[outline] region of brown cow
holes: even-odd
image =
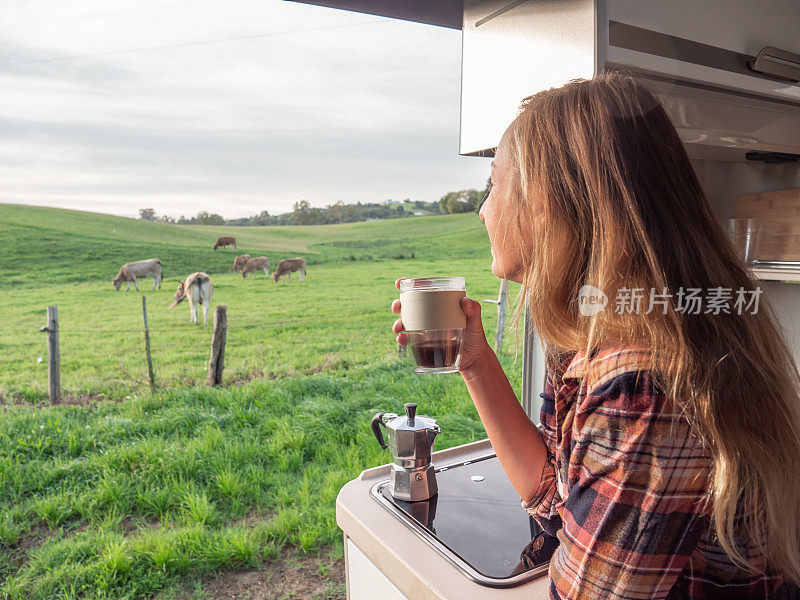
[[[236,257],[234,261],[233,268],[233,273],[237,273],[246,266],[247,261],[253,257],[249,254],[244,254]]]
[[[115,288],[118,292],[123,282],[128,282],[127,292],[130,288],[132,282],[138,292],[137,278],[143,278],[152,275],[154,279],[153,290],[158,286],[159,290],[161,288],[162,274],[162,264],[158,258],[153,258],[124,264],[120,269],[117,275],[112,281]]]
[[[293,258],[283,259],[279,263],[274,273],[274,279],[277,282],[285,276],[288,275],[290,281],[291,281],[291,272],[300,271],[299,281],[305,280],[306,270],[306,264],[305,259],[298,257]]]
[[[255,271],[263,269],[265,273],[265,277],[269,276],[268,270],[270,266],[270,263],[267,257],[259,257],[248,260],[242,271],[242,277],[245,278],[252,273],[255,277]]]
[[[213,247],[214,251],[219,247],[229,246],[233,246],[234,249],[236,249],[236,238],[231,236],[220,236],[217,240]]]
[[[208,315],[213,292],[213,287],[209,275],[203,272],[195,272],[179,283],[174,297],[175,301],[169,308],[172,309],[185,299],[188,298],[190,309],[190,322],[197,324],[197,305],[202,303],[204,318],[204,326],[207,325]]]

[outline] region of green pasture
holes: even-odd
[[[254,280],[227,273],[213,274],[214,294],[212,306],[226,303],[228,319],[225,382],[232,383],[257,378],[276,378],[375,363],[395,357],[398,349],[390,329],[393,318],[388,307],[397,294],[392,282],[400,274],[444,274],[453,272],[448,260],[389,261],[310,265],[306,280],[278,283],[260,273]],[[47,304],[59,306],[62,385],[67,396],[120,397],[147,388],[141,293],[114,290],[110,283],[89,282],[46,285],[3,290],[0,294],[0,314],[6,315],[0,337],[0,395],[32,401],[45,400],[47,389],[46,336],[37,330],[44,324]],[[175,284],[167,279],[160,290],[152,291],[152,279],[139,285],[147,297],[152,357],[159,387],[204,383],[210,351],[212,310],[208,327],[190,323],[187,301],[169,311]],[[466,258],[458,269],[469,277],[469,293],[478,299],[497,296],[497,282],[481,261]],[[496,307],[488,304],[486,324],[490,337],[496,322]]]
[[[228,325],[225,375],[227,383],[257,378],[274,378],[374,363],[396,354],[388,305],[397,294],[392,284],[396,277],[463,273],[467,278],[469,295],[478,299],[497,296],[498,283],[489,270],[489,254],[485,231],[475,215],[420,217],[403,220],[306,227],[215,227],[173,226],[91,213],[0,204],[0,310],[4,316],[0,336],[0,397],[42,400],[47,391],[46,337],[37,331],[44,323],[46,306],[54,304],[59,307],[63,388],[71,396],[120,397],[144,388],[146,377],[141,297],[134,289],[115,291],[110,281],[124,262],[155,256],[162,260],[165,278],[161,290],[152,291],[152,280],[140,282],[140,289],[147,297],[153,359],[158,385],[194,385],[204,380],[211,339],[210,328],[190,325],[187,302],[168,311],[177,282],[196,269],[211,273],[214,286],[213,304],[228,305]],[[248,280],[229,272],[235,254],[267,255],[274,265],[283,257],[301,255],[309,261],[308,280],[277,283],[260,275]],[[220,233],[238,237],[239,250],[211,250],[213,242]],[[487,330],[493,333],[495,306],[487,306]]]
[[[388,303],[397,295],[392,282],[400,275],[462,274],[467,278],[468,295],[479,300],[496,297],[499,283],[490,273],[487,236],[475,214],[314,227],[178,227],[79,212],[0,205],[0,401],[0,598],[37,599],[184,598],[190,589],[201,599],[203,583],[218,572],[271,568],[291,553],[341,553],[341,534],[335,525],[334,502],[339,488],[363,469],[390,460],[371,436],[368,423],[375,411],[402,410],[403,402],[417,401],[420,413],[436,417],[444,428],[436,443],[439,449],[486,437],[460,376],[414,376],[408,359],[397,356]],[[224,386],[210,389],[204,385],[212,328],[190,324],[187,304],[168,310],[177,279],[195,270],[207,270],[214,282],[214,304],[228,305],[228,327]],[[271,258],[304,255],[310,263],[306,282],[277,283],[262,276],[246,280],[227,271],[235,252],[210,248],[218,234],[237,235],[240,251]],[[65,405],[48,407],[45,335],[39,333],[49,303],[59,306]],[[152,280],[139,283],[143,293],[115,291],[109,281],[123,262],[154,256],[162,258],[166,277],[162,290],[152,291]],[[140,295],[146,294],[158,390],[151,395],[147,382]],[[515,335],[510,331],[501,361],[518,389],[522,361],[515,358]],[[491,340],[496,323],[496,307],[484,304],[484,323]],[[343,598],[343,591],[333,586],[324,597]]]

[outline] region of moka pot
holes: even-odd
[[[406,414],[399,416],[395,413],[377,413],[371,421],[372,430],[382,448],[389,448],[393,456],[393,460],[390,479],[390,493],[395,499],[412,502],[431,499],[438,491],[431,454],[435,438],[441,431],[435,420],[424,416],[415,416],[417,405],[413,403],[405,403],[404,408]],[[381,427],[385,428],[388,444],[384,442]]]

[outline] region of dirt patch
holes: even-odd
[[[65,393],[57,404],[50,404],[49,399],[45,398],[34,400],[27,398],[23,394],[9,393],[0,393],[0,405],[35,406],[44,407],[70,405],[73,406],[93,406],[101,402],[119,403],[122,399],[109,398],[106,394],[98,393],[79,393],[75,394]]]
[[[220,387],[232,387],[256,380],[277,380],[300,376],[307,376],[332,371],[345,371],[355,366],[348,361],[329,354],[323,361],[316,365],[303,369],[292,369],[284,371],[274,371],[257,368],[233,375],[224,375],[223,382]],[[62,391],[62,398],[57,404],[51,405],[47,397],[32,399],[20,393],[0,391],[0,408],[7,406],[35,406],[39,407],[62,406],[71,406],[94,407],[102,403],[116,404],[132,399],[132,392],[128,392],[124,396],[112,397],[105,393],[75,393],[67,391]],[[162,385],[162,389],[168,387],[195,387],[204,386],[204,382],[191,377],[180,377],[176,380]],[[139,395],[147,394],[146,383],[139,382],[138,386],[134,385],[139,391]],[[130,375],[131,382],[137,383]]]
[[[8,558],[10,562],[18,567],[26,563],[31,552],[34,551],[46,541],[53,533],[45,523],[38,522],[21,535],[18,541],[9,548]]]
[[[312,554],[304,554],[296,550],[289,550],[277,561],[270,564],[262,570],[255,571],[222,573],[215,578],[202,581],[206,599],[213,600],[342,600],[346,598],[344,564],[343,558],[333,559],[328,553]]]
[[[299,371],[298,373],[302,375],[310,375],[332,370],[336,370],[342,368],[346,370],[350,366],[348,362],[329,355],[323,361],[323,362],[311,368]]]
[[[12,558],[20,558],[16,555],[26,555],[32,550],[41,545],[52,533],[47,525],[43,523],[37,523],[32,529],[22,534],[17,543],[13,545]]]
[[[299,376],[307,376],[335,370],[347,370],[353,366],[347,360],[343,360],[332,355],[328,355],[320,364],[304,369],[294,369],[280,372],[263,370],[258,368],[229,377],[224,378],[222,386],[224,387],[235,386],[244,383],[256,380],[276,380]]]

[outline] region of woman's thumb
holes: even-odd
[[[479,302],[465,297],[461,299],[461,307],[467,319],[467,329],[480,329],[482,332],[482,326],[480,317],[481,315],[481,306]]]

